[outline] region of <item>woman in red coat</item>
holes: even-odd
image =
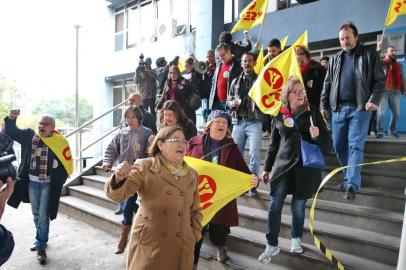
[[[249,169],[245,162],[243,157],[240,152],[237,145],[232,138],[228,128],[229,118],[227,112],[216,110],[209,115],[208,120],[204,128],[204,134],[196,136],[190,139],[188,155],[197,158],[202,158],[207,161],[211,162],[246,173],[250,173]],[[216,246],[217,252],[216,260],[223,262],[227,259],[226,246],[226,237],[230,232],[230,226],[238,226],[238,216],[236,199],[234,199],[221,209],[204,228],[205,232],[209,231],[209,236],[212,243]],[[196,245],[195,250],[195,269],[198,262],[200,250],[203,241],[203,237]],[[258,182],[257,176],[253,175],[252,183],[256,186]]]

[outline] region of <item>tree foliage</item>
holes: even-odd
[[[73,127],[75,126],[75,96],[68,96],[64,98],[56,100],[41,100],[34,110],[33,113],[37,115],[49,114],[53,116],[58,120],[63,122],[63,124]],[[79,101],[79,115],[80,113],[79,126],[86,122],[92,119],[93,115],[93,109],[91,104],[84,98],[80,96]]]

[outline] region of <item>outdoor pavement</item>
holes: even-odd
[[[15,247],[12,256],[4,265],[0,267],[1,270],[102,270],[112,269],[116,270],[125,269],[125,262],[126,254],[116,255],[114,253],[117,241],[117,237],[63,214],[59,213],[57,219],[51,222],[47,253],[48,257],[48,261],[45,266],[39,265],[36,258],[36,253],[29,250],[34,241],[35,233],[30,204],[21,204],[19,208],[15,209],[7,206],[0,223],[13,233],[15,242]],[[231,269],[224,265],[212,260],[200,259],[198,270],[221,269]]]

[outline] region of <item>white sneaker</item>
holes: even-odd
[[[266,264],[270,262],[271,261],[271,257],[276,255],[280,253],[280,251],[279,247],[272,246],[268,244],[266,244],[266,247],[264,252],[258,257],[258,261],[261,263]]]
[[[292,238],[291,245],[291,252],[294,253],[303,253],[303,249],[301,245],[302,243],[302,239],[299,237],[295,238]]]

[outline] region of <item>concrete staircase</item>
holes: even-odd
[[[406,163],[397,163],[365,167],[362,173],[362,188],[355,201],[350,202],[342,198],[343,192],[335,188],[342,179],[342,175],[335,176],[325,187],[318,200],[315,216],[315,231],[320,240],[329,248],[333,250],[336,257],[349,269],[374,269],[378,270],[395,269],[399,250],[405,200],[404,192],[406,185]],[[265,235],[267,224],[267,210],[269,199],[269,187],[261,183],[257,197],[253,198],[243,195],[238,198],[240,226],[232,228],[227,245],[231,259],[221,269],[335,269],[314,245],[306,219],[303,240],[305,253],[298,255],[290,253],[290,228],[291,224],[290,205],[290,195],[285,201],[280,236],[281,253],[273,258],[270,265],[261,265],[256,260],[265,247]],[[81,179],[81,185],[68,186],[68,195],[61,197],[60,211],[89,223],[94,226],[118,235],[121,216],[114,215],[116,204],[105,197],[103,190],[104,183],[110,174],[102,171],[100,166],[93,166]],[[369,138],[366,144],[365,161],[381,160],[406,155],[406,140],[377,140]],[[216,250],[206,238],[201,251],[202,260],[211,261]],[[327,174],[331,169],[338,166],[335,156],[331,154],[326,159],[329,167],[322,173]],[[267,139],[263,139],[263,157],[266,151]],[[307,203],[306,218],[308,216],[311,200]],[[115,243],[111,243],[113,249]]]

